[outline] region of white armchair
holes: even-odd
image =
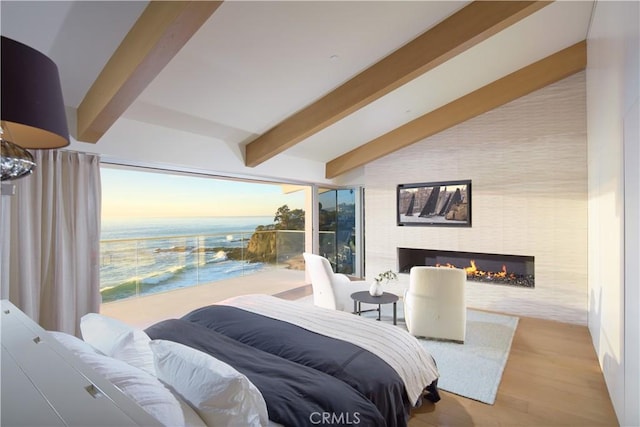
[[[321,256],[309,253],[304,253],[305,264],[310,277],[313,291],[313,299],[316,306],[343,311],[352,312],[353,308],[353,301],[350,296],[352,293],[369,289],[369,284],[364,281],[351,281],[346,275],[338,273],[334,273],[328,260]]]
[[[461,269],[438,267],[417,266],[410,269],[410,283],[404,297],[405,320],[410,333],[415,336],[454,341],[463,343],[465,339],[466,327],[466,302],[465,298],[466,272]]]

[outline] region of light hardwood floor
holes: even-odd
[[[435,405],[427,402],[413,412],[408,427],[463,426],[534,426],[538,427],[571,426],[614,426],[618,425],[596,356],[588,329],[582,326],[532,318],[520,317],[495,404],[489,405],[441,391],[442,400]],[[243,277],[168,293],[137,298],[103,305],[100,312],[143,328],[156,321],[185,314],[194,308],[213,303],[234,295],[257,292],[272,294],[285,299],[294,300],[312,294],[311,285],[304,285],[304,271],[271,270],[252,277],[252,281]]]
[[[527,317],[520,317],[507,363],[494,405],[489,405],[441,391],[442,400],[434,405],[426,401],[423,406],[413,411],[408,427],[458,426],[617,426],[618,424],[587,327]],[[282,298],[297,299],[312,293],[308,286],[277,294]]]

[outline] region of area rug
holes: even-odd
[[[518,321],[517,317],[488,313],[467,309],[467,319],[466,338],[464,344],[421,339],[419,340],[423,346],[435,359],[440,375],[438,388],[488,404],[494,403]]]
[[[466,338],[464,344],[422,339],[418,339],[424,347],[435,359],[440,375],[438,385],[440,389],[488,404],[494,404],[498,389],[510,350],[513,338],[518,322],[518,317],[497,314],[468,309],[467,316]],[[403,310],[403,305],[400,301],[397,305],[398,327],[406,329]],[[382,320],[389,322],[392,318],[391,305],[383,305],[382,310]],[[297,301],[312,305],[312,297],[306,297]],[[371,312],[363,315],[369,317],[377,317],[377,313]]]

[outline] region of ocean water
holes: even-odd
[[[160,292],[202,284],[253,273],[266,268],[264,264],[229,259],[227,254],[230,249],[245,247],[257,226],[273,224],[273,216],[255,217],[219,217],[197,218],[103,219],[101,234],[100,285],[103,302]]]

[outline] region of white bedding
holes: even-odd
[[[410,400],[414,405],[419,401],[425,386],[432,383],[439,375],[433,359],[412,335],[398,327],[353,315],[345,312],[335,311],[285,300],[271,296],[255,294],[236,297],[221,301],[218,305],[227,305],[239,308],[275,319],[288,322],[317,333],[350,342],[377,355],[396,371],[404,383]]]

